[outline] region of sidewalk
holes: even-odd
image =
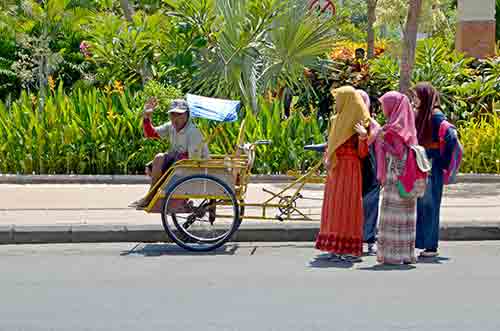
[[[116,185],[123,184],[127,185],[144,184],[149,184],[149,179],[143,175],[26,175],[0,174],[0,184],[105,184]],[[500,175],[490,174],[459,174],[457,177],[457,183],[500,183]],[[294,178],[284,175],[251,175],[251,183],[272,183],[289,181]]]
[[[67,184],[48,184],[26,185],[2,184],[0,188],[0,244],[13,243],[129,241],[136,242],[150,242],[167,240],[161,225],[161,216],[157,214],[148,214],[128,208],[127,204],[143,194],[147,190],[147,185]],[[443,201],[441,235],[442,240],[500,240],[500,182],[465,182],[447,188]],[[321,208],[321,200],[302,200],[298,205],[316,220],[303,222],[291,221],[254,221],[244,220],[234,239],[238,241],[309,241],[314,239],[319,227],[319,215]],[[246,202],[254,203],[263,201],[268,195],[262,191],[263,187],[277,192],[284,184],[261,183],[250,185]],[[321,199],[323,192],[322,185],[310,185],[301,192],[306,198]],[[255,216],[261,214],[261,210],[254,208],[247,208],[245,214]],[[274,216],[275,212],[270,212],[268,216]]]

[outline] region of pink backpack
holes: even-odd
[[[447,169],[443,169],[443,181],[444,185],[447,185],[456,183],[456,177],[459,169],[463,154],[463,148],[457,137],[457,142],[453,148],[450,163]],[[440,152],[442,156],[446,147],[445,137],[447,132],[450,127],[456,129],[452,124],[445,120],[443,120],[440,126],[439,131],[439,136]]]

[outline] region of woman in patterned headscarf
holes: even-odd
[[[346,86],[332,91],[336,100],[336,111],[337,115],[333,118],[330,130],[325,161],[328,173],[325,189],[322,211],[320,231],[316,241],[316,248],[336,256],[340,256],[351,261],[359,260],[362,254],[363,234],[363,215],[362,194],[361,159],[368,155],[368,128],[370,120],[370,115],[360,95],[353,87]]]
[[[384,187],[379,225],[377,248],[377,262],[384,264],[410,264],[416,262],[415,252],[416,198],[402,198],[397,187],[398,178],[404,173],[407,159],[411,145],[417,144],[417,135],[415,127],[415,116],[408,98],[399,92],[389,92],[383,95],[380,99],[387,122],[378,134],[375,145],[377,157],[377,176],[379,181]]]

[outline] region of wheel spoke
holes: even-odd
[[[192,175],[184,178],[175,183],[167,192],[163,208],[162,219],[165,230],[171,239],[184,248],[195,251],[207,251],[220,246],[229,239],[237,229],[240,223],[238,202],[231,188],[218,178],[207,175]],[[188,196],[193,193],[199,198],[193,198],[182,200],[171,198],[175,196]],[[178,214],[174,210],[184,210],[182,206],[189,204],[189,213]],[[217,216],[217,210],[222,211],[223,217],[216,222]],[[204,188],[207,197],[196,190]],[[168,206],[175,206],[172,213],[168,210]],[[212,199],[211,196],[219,196],[219,199]]]

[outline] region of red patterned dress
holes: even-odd
[[[362,176],[361,167],[361,159],[368,155],[368,147],[367,140],[359,139],[357,133],[336,150],[337,161],[335,168],[328,172],[325,188],[322,212],[320,230],[316,240],[316,248],[323,251],[339,254],[358,256],[362,256],[363,232]]]

